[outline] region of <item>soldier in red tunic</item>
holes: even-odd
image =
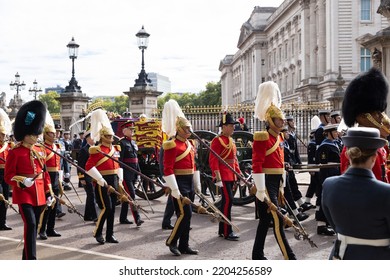
[[[357,122],[358,126],[367,127],[373,127],[379,129],[382,138],[387,139],[390,133],[388,126],[384,123],[390,118],[385,113],[387,106],[387,97],[389,88],[387,79],[384,76],[377,68],[371,68],[368,72],[361,74],[351,81],[346,90],[342,108],[342,112],[345,124],[349,127],[354,126]],[[375,164],[372,169],[375,176],[378,180],[389,183],[388,172],[386,163],[388,158],[387,147],[382,147],[377,150],[377,155]],[[346,148],[344,147],[341,153],[340,160],[340,172],[344,174],[349,166],[349,161],[346,155]]]
[[[176,101],[170,100],[164,105],[163,118],[163,129],[171,139],[163,143],[164,156],[163,163],[163,173],[166,184],[171,190],[171,194],[177,216],[177,220],[171,233],[166,242],[166,244],[174,255],[179,256],[182,254],[198,254],[198,250],[192,249],[189,245],[189,235],[192,212],[192,205],[184,203],[188,200],[182,198],[188,198],[192,200],[195,194],[194,185],[200,186],[200,182],[199,175],[194,179],[195,165],[195,150],[193,145],[188,139],[191,135],[191,124],[185,117]]]
[[[39,217],[46,204],[52,204],[55,200],[52,193],[49,174],[45,169],[45,162],[46,154],[44,149],[41,145],[37,145],[38,136],[42,133],[45,121],[46,109],[44,104],[39,101],[36,100],[25,103],[19,110],[16,116],[14,126],[14,135],[16,140],[20,141],[9,153],[5,167],[5,181],[12,186],[13,193],[12,195],[13,203],[18,205],[21,216],[24,223],[24,246],[22,260],[29,260],[36,259],[36,246],[37,228]]]
[[[46,154],[46,166],[50,177],[52,189],[54,194],[58,197],[63,192],[59,177],[59,171],[61,168],[61,157],[56,153],[61,153],[61,147],[59,143],[55,143],[56,137],[56,130],[52,119],[49,112],[47,112],[46,123],[43,132],[44,145]],[[47,239],[47,236],[54,237],[59,237],[62,235],[55,230],[56,210],[60,201],[56,201],[56,203],[47,208],[42,212],[41,217],[41,222],[38,228],[39,235],[40,239],[45,240]]]
[[[231,136],[234,131],[234,126],[239,123],[234,120],[229,112],[225,114],[223,114],[222,119],[219,125],[222,129],[221,134],[214,138],[211,143],[211,149],[217,153],[226,163],[221,162],[213,153],[209,153],[209,164],[216,182],[216,186],[221,187],[222,199],[220,210],[230,221],[231,219],[231,210],[233,203],[233,191],[232,191],[234,183],[237,179],[235,174],[225,165],[228,164],[235,169],[234,170],[241,174],[237,158],[237,149],[234,141]],[[234,233],[232,229],[232,226],[226,223],[220,222],[218,232],[219,236],[231,241],[235,241],[239,239],[239,236]]]
[[[98,146],[92,146],[88,149],[90,155],[85,166],[88,175],[95,179],[95,194],[97,203],[101,211],[98,217],[95,230],[94,235],[98,243],[103,244],[106,242],[111,243],[118,243],[118,241],[114,235],[114,223],[115,209],[117,198],[115,192],[109,192],[109,186],[113,187],[118,192],[119,180],[118,174],[119,164],[111,158],[118,160],[120,156],[120,145],[113,145],[114,133],[105,111],[98,109],[93,111],[91,117],[91,138],[93,138],[95,142],[99,142]],[[102,234],[104,224],[107,220],[105,240]],[[110,156],[108,157],[98,151],[101,151]]]
[[[283,128],[285,123],[283,113],[280,108],[281,102],[280,90],[275,82],[271,81],[260,84],[255,104],[255,115],[262,121],[266,121],[267,127],[266,131],[255,132],[252,154],[253,177],[256,189],[256,207],[259,217],[259,221],[252,253],[252,259],[267,259],[264,255],[264,247],[268,229],[271,221],[273,222],[274,235],[285,260],[296,259],[296,258],[286,238],[284,231],[283,219],[274,211],[269,211],[269,207],[266,200],[271,202],[277,206],[279,200],[283,200],[283,178],[285,173],[284,166],[284,153],[282,145],[283,140],[281,134]]]
[[[0,107],[0,195],[2,195],[5,200],[9,200],[9,185],[5,182],[4,177],[4,173],[5,163],[8,156],[9,150],[14,147],[14,143],[11,141],[7,142],[6,137],[11,133],[12,127],[11,123],[8,116],[4,110]],[[11,230],[13,229],[6,224],[6,219],[7,209],[5,201],[0,198],[0,230]]]

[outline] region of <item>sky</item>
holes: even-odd
[[[219,63],[226,55],[236,53],[241,25],[248,20],[255,6],[266,7],[278,7],[284,0],[105,0],[0,0],[0,92],[5,92],[8,100],[17,92],[8,86],[18,72],[27,89],[20,92],[22,99],[27,101],[33,98],[28,89],[32,87],[35,79],[41,89],[58,85],[65,87],[71,78],[72,63],[66,46],[73,37],[80,46],[78,56],[75,62],[75,76],[83,93],[90,97],[103,95],[118,96],[132,87],[141,69],[141,52],[138,48],[136,34],[143,26],[150,35],[148,47],[145,51],[145,72],[155,72],[168,77],[171,82],[171,91],[197,93],[203,90],[208,82],[217,82],[220,78]]]

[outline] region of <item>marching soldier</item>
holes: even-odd
[[[16,140],[20,141],[9,153],[5,167],[5,181],[12,186],[13,191],[12,198],[14,204],[18,204],[19,210],[24,223],[24,247],[22,257],[23,260],[30,260],[37,259],[36,250],[37,227],[40,215],[45,205],[50,205],[55,202],[51,188],[51,184],[49,175],[45,168],[45,160],[46,156],[44,148],[40,145],[36,145],[39,136],[42,132],[45,124],[46,109],[44,104],[38,100],[33,100],[22,105],[16,116],[14,126],[14,135]]]
[[[135,125],[133,121],[129,120],[122,124],[121,126],[124,137],[119,141],[120,149],[120,161],[128,165],[136,170],[140,171],[138,160],[138,147],[136,143],[132,138],[133,134],[135,130]],[[135,199],[135,189],[133,183],[138,175],[133,172],[125,168],[123,170],[124,177],[123,184],[126,191],[130,195],[133,200]],[[133,224],[127,218],[129,203],[122,203],[120,217],[120,224]],[[134,206],[131,206],[131,211],[135,222],[137,226],[141,226],[144,221],[142,220],[138,211]]]
[[[84,210],[84,221],[92,221],[96,222],[97,220],[96,202],[93,184],[92,179],[89,175],[79,170],[78,173],[79,181],[81,185],[84,189],[86,193],[86,200]],[[79,151],[77,159],[78,160],[78,164],[81,168],[85,170],[85,166],[87,161],[89,157],[89,148],[95,144],[91,136],[90,130],[85,131],[85,138],[86,143]]]
[[[252,253],[252,259],[267,259],[264,255],[264,247],[268,229],[271,222],[273,227],[275,237],[284,258],[288,260],[296,258],[286,238],[284,231],[283,220],[276,211],[269,208],[271,203],[279,207],[278,200],[283,200],[283,188],[284,158],[283,149],[281,145],[283,141],[281,134],[284,124],[284,115],[280,108],[281,98],[280,91],[277,84],[271,81],[260,84],[255,104],[255,115],[261,121],[267,121],[267,131],[263,131],[255,132],[252,154],[253,177],[255,184],[253,192],[256,191],[256,209],[259,215],[259,221]]]
[[[339,124],[329,124],[323,128],[325,137],[326,137],[316,151],[316,164],[339,163],[340,161],[340,151],[337,144],[338,134],[337,129]],[[317,186],[316,194],[317,198],[316,203],[316,212],[315,216],[317,223],[317,234],[331,236],[335,234],[333,230],[329,225],[327,220],[324,214],[322,206],[322,192],[323,188],[322,185],[325,179],[332,176],[336,176],[340,175],[340,171],[339,167],[334,167],[330,168],[321,168],[319,172],[319,183]]]
[[[0,107],[0,193],[6,201],[9,199],[9,185],[5,182],[4,177],[4,170],[6,161],[10,150],[14,147],[14,143],[10,141],[11,142],[6,142],[6,137],[11,133],[12,127],[10,120],[8,116],[4,110]],[[5,201],[0,200],[0,230],[12,230],[12,228],[7,225],[6,222],[7,207]]]
[[[46,167],[49,174],[53,193],[57,197],[64,192],[60,184],[59,171],[61,167],[61,158],[56,152],[61,153],[61,148],[59,143],[55,143],[56,138],[56,132],[53,121],[51,117],[49,111],[46,114],[46,123],[43,130],[43,134],[44,144],[46,155]],[[42,212],[38,229],[40,239],[45,240],[49,237],[59,237],[62,235],[55,230],[55,224],[57,204],[59,204],[59,201],[57,201],[49,207],[48,207]]]
[[[347,135],[343,137],[351,167],[342,175],[326,179],[323,186],[323,202],[324,212],[330,224],[337,233],[337,238],[329,259],[348,260],[354,259],[365,260],[373,259],[390,260],[390,255],[390,221],[390,189],[388,184],[375,179],[372,168],[376,161],[377,149],[381,149],[386,144],[386,140],[380,137],[378,128],[354,127],[347,130]]]
[[[318,112],[321,123],[320,124],[316,130],[315,135],[315,140],[317,145],[320,145],[325,138],[323,133],[323,129],[326,125],[330,124],[331,120],[330,115],[330,111],[328,110],[319,110],[319,112]]]
[[[164,155],[163,163],[164,171],[164,179],[167,185],[171,190],[171,194],[177,216],[177,220],[171,233],[166,241],[166,245],[169,246],[170,251],[176,256],[183,254],[198,254],[198,250],[192,249],[189,245],[189,235],[192,212],[191,201],[194,197],[194,185],[200,186],[200,180],[199,173],[194,177],[195,167],[195,153],[193,144],[188,139],[191,134],[191,123],[186,119],[179,106],[175,100],[170,100],[164,105],[163,116],[163,129],[171,139],[163,143]]]
[[[211,143],[211,149],[215,151],[227,163],[223,163],[212,153],[209,154],[209,164],[214,177],[216,181],[215,185],[221,188],[222,200],[220,211],[231,221],[231,210],[233,203],[233,187],[234,183],[237,179],[235,174],[225,165],[228,164],[234,168],[239,173],[241,173],[238,163],[237,156],[237,149],[234,141],[231,136],[234,131],[234,126],[238,124],[232,117],[230,113],[224,113],[218,127],[221,127],[221,134],[214,138]],[[219,236],[223,237],[227,240],[236,241],[240,238],[232,231],[232,226],[221,221],[219,224],[219,228],[218,232]]]
[[[113,145],[114,137],[114,133],[107,115],[102,109],[93,110],[91,117],[91,137],[96,142],[100,143],[96,146],[90,146],[89,151],[90,155],[85,166],[88,175],[95,179],[95,192],[97,203],[101,211],[98,218],[94,232],[94,236],[99,244],[110,243],[118,243],[118,241],[114,235],[114,220],[117,197],[114,192],[109,192],[111,186],[115,191],[119,190],[119,178],[118,176],[119,164],[110,158],[111,157],[119,160],[120,152],[120,145]],[[105,240],[102,235],[103,227],[107,220]],[[109,158],[98,151],[101,151],[110,156]]]
[[[368,72],[361,74],[351,81],[346,90],[342,108],[342,112],[345,124],[349,127],[353,127],[356,123],[362,127],[373,127],[380,130],[381,137],[385,139],[389,136],[390,132],[389,128],[384,122],[388,117],[385,113],[387,106],[387,97],[389,88],[387,79],[384,76],[377,68],[371,68]],[[372,169],[375,176],[378,180],[389,183],[388,173],[386,163],[388,155],[385,146],[377,150],[377,155],[375,164]],[[344,173],[347,169],[349,165],[349,161],[345,154],[346,148],[344,147],[341,153],[340,164],[341,173]]]

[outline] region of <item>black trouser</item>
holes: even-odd
[[[314,173],[310,173],[310,181],[305,197],[312,198],[313,198],[314,194],[316,193],[317,187],[319,183],[319,173],[317,172],[312,172]]]
[[[45,211],[42,212],[39,223],[39,233],[45,233],[45,231],[53,231],[55,226],[56,213],[57,205],[59,202],[57,198],[55,204],[49,207],[46,207]],[[58,198],[59,194],[59,177],[58,172],[49,172],[53,192]]]
[[[177,242],[179,242],[178,249],[182,251],[186,250],[189,246],[189,236],[190,226],[192,214],[192,205],[187,205],[182,203],[181,199],[176,199],[172,197],[175,210],[177,217],[174,227],[171,233],[166,242],[166,246],[177,246]],[[193,175],[181,175],[176,177],[177,182],[180,191],[183,197],[188,197],[190,200],[193,199],[194,195],[191,189],[193,190]]]
[[[167,201],[165,209],[162,223],[162,227],[168,227],[170,224],[171,226],[171,219],[175,211],[175,209],[172,198],[169,194]]]
[[[4,169],[0,169],[0,193],[4,195],[5,200],[8,200],[9,198],[9,186],[4,180]],[[0,201],[0,227],[5,225],[6,223],[6,217],[7,209],[5,201]]]
[[[296,179],[296,177],[294,171],[288,171],[287,177],[286,180],[288,180],[293,198],[294,201],[296,201],[303,197],[299,189],[298,183]]]
[[[286,184],[284,188],[284,196],[288,204],[292,210],[298,209],[297,208],[296,203],[295,203],[292,192],[290,184],[289,175],[289,173],[287,173],[286,176]],[[292,214],[291,212],[290,214]]]
[[[83,186],[86,193],[86,199],[84,213],[84,220],[88,221],[92,221],[96,219],[97,218],[96,203],[94,188],[92,182],[91,178],[87,177],[87,175],[85,175],[85,180],[86,184]]]
[[[116,194],[114,193],[109,194],[107,187],[101,186],[96,184],[95,189],[96,200],[98,205],[101,210],[100,215],[99,213],[98,219],[94,233],[94,238],[102,234],[104,224],[107,219],[106,232],[106,240],[111,238],[114,232],[113,230],[115,211],[115,209],[117,198]],[[114,175],[107,175],[103,176],[107,183],[109,185],[115,188],[115,190],[118,190],[118,177],[115,173]]]
[[[296,259],[296,258],[286,238],[284,231],[283,219],[277,215],[276,211],[268,211],[269,207],[266,203],[259,201],[256,197],[256,209],[259,215],[259,223],[257,228],[255,240],[252,253],[252,260],[260,259],[264,258],[264,249],[265,241],[271,220],[273,220],[273,229],[275,238],[283,255],[285,259]],[[274,205],[278,206],[278,202],[279,188],[282,177],[282,175],[265,175],[265,179],[266,187],[269,198]]]
[[[33,206],[29,204],[19,204],[19,211],[21,215],[22,219],[24,223],[24,248],[22,254],[22,260],[33,260],[37,259],[36,250],[37,226],[40,215],[44,208],[44,206]]]
[[[232,190],[234,182],[232,181],[223,181],[223,186],[221,189],[222,196],[221,205],[219,209],[231,222],[231,210],[233,203],[233,194]],[[225,238],[226,237],[231,233],[232,233],[232,226],[228,224],[221,221],[220,223],[219,221],[219,227],[218,234],[223,234]]]
[[[124,176],[123,185],[125,189],[125,190],[130,196],[134,201],[135,198],[135,190],[134,185],[133,183],[136,177],[136,173],[124,169]],[[120,221],[125,221],[127,218],[128,213],[129,203],[125,202],[126,203],[122,203],[120,215]],[[135,222],[138,223],[136,222],[140,219],[140,215],[135,207],[131,207],[131,211]],[[136,169],[136,165],[135,167],[131,166]]]

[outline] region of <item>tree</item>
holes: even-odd
[[[158,108],[163,108],[164,104],[169,100],[172,99],[176,100],[181,107],[188,106],[213,106],[222,104],[221,91],[221,82],[214,83],[216,82],[210,82],[206,84],[206,90],[202,91],[198,94],[192,93],[176,94],[178,93],[168,93],[164,96],[158,98]]]
[[[58,93],[55,91],[49,91],[49,92],[44,94],[40,94],[38,98],[42,103],[46,104],[48,111],[52,114],[60,113],[60,104],[58,100],[56,98],[60,97]]]

